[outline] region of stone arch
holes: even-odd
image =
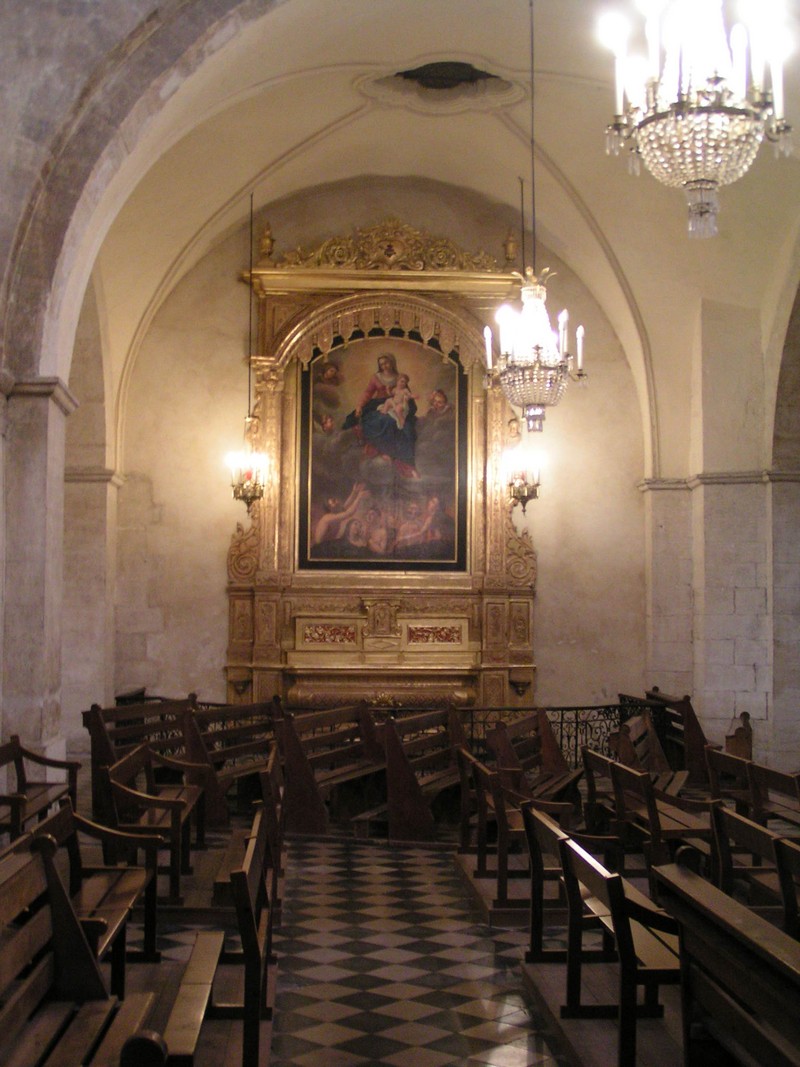
[[[158,7],[102,60],[101,74],[86,86],[49,148],[50,160],[32,187],[17,229],[0,298],[0,313],[4,326],[0,341],[0,362],[18,379],[47,373],[67,380],[73,340],[83,296],[95,256],[111,218],[98,216],[97,208],[111,181],[131,154],[152,116],[165,106],[178,85],[194,72],[212,53],[226,45],[241,24],[264,15],[275,0],[197,0],[188,19],[183,3]]]

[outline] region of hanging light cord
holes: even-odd
[[[536,234],[536,201],[534,167],[535,163],[534,110],[534,0],[529,0],[529,18],[530,76],[530,148],[532,223],[532,264],[534,275],[536,275],[537,247]]]
[[[248,345],[248,405],[247,409],[248,419],[251,419],[251,400],[252,366],[253,307],[253,240],[254,224],[253,191],[250,196],[249,235],[249,295]]]

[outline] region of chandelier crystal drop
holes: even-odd
[[[726,33],[722,0],[639,0],[645,15],[643,28],[646,58],[628,54],[630,25],[617,13],[604,16],[599,26],[600,37],[615,55],[615,116],[606,131],[606,152],[616,155],[628,149],[631,171],[638,173],[640,159],[655,178],[667,186],[683,188],[687,201],[689,234],[697,238],[717,235],[718,189],[741,178],[751,166],[764,139],[774,144],[776,154],[791,154],[791,128],[784,116],[783,63],[788,52],[780,0],[751,0],[745,7],[749,17]]]

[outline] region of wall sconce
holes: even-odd
[[[508,681],[510,686],[519,697],[523,697],[532,684],[532,678],[529,671],[509,670]]]
[[[269,475],[269,463],[266,455],[247,447],[251,432],[253,420],[249,416],[245,421],[245,447],[242,451],[228,453],[224,460],[230,470],[232,493],[234,499],[244,501],[249,516],[254,502],[263,498]]]
[[[510,505],[512,509],[520,504],[524,515],[529,501],[538,498],[541,481],[541,456],[537,455],[524,442],[520,434],[518,421],[514,418],[509,423],[509,436],[517,441],[504,451],[502,462],[503,478],[507,485]]]

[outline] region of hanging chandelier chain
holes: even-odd
[[[247,416],[249,421],[252,415],[252,363],[253,341],[253,271],[254,261],[253,254],[254,232],[254,191],[250,192],[249,227],[249,283],[248,296],[249,300],[248,313],[248,395]]]
[[[529,0],[529,43],[530,65],[530,160],[531,182],[531,203],[532,215],[531,219],[532,233],[532,265],[534,277],[537,272],[536,204],[535,169],[535,117],[534,94],[534,0]]]

